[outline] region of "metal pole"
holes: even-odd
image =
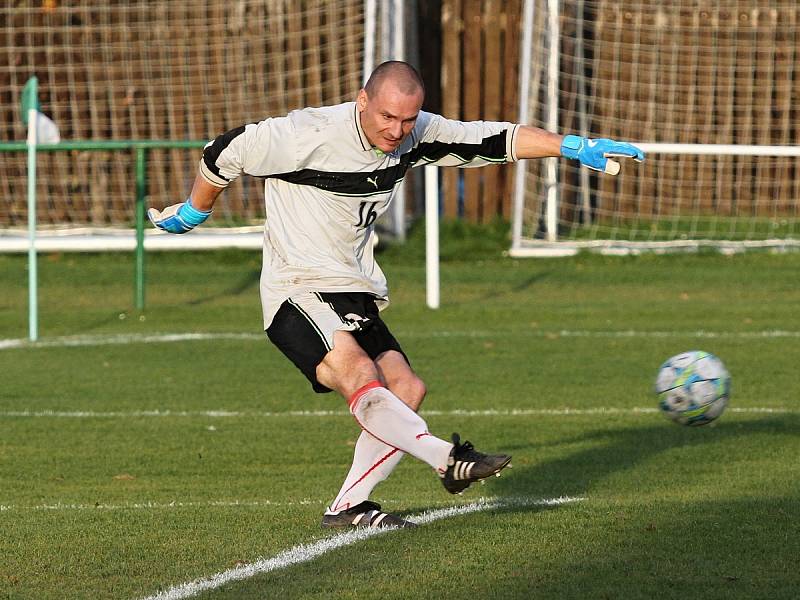
[[[406,60],[406,55],[405,48],[406,22],[405,5],[404,0],[394,0],[394,18],[395,24],[393,41],[395,58],[397,60]]]
[[[426,237],[426,296],[427,306],[432,309],[438,309],[440,305],[439,249],[439,201],[438,178],[438,167],[429,165],[424,167],[425,191]]]
[[[519,84],[520,93],[518,122],[524,125],[528,124],[529,116],[528,104],[530,93],[530,80],[532,45],[532,37],[534,18],[534,0],[525,0],[523,11],[523,33],[521,43],[520,77]],[[515,170],[512,222],[512,249],[519,249],[521,241],[524,211],[526,160],[519,160],[516,165]]]
[[[366,83],[375,66],[375,55],[376,9],[376,0],[365,0],[365,15],[364,54],[362,84]]]
[[[578,7],[576,45],[575,49],[576,55],[574,62],[578,86],[577,95],[580,135],[584,137],[589,137],[586,99],[586,81],[584,41],[584,0],[579,0]],[[591,194],[589,174],[589,170],[585,168],[580,168],[579,173],[581,202],[584,228],[590,226],[592,219],[591,208]]]
[[[547,96],[547,129],[557,134],[558,128],[559,47],[559,0],[548,0],[548,47]],[[546,177],[545,185],[546,193],[546,237],[549,242],[556,242],[558,233],[558,158],[552,157],[546,159]]]
[[[136,309],[140,311],[145,309],[145,263],[144,234],[146,207],[147,184],[146,175],[147,163],[146,148],[139,146],[135,147],[136,160],[136,200],[135,204],[136,222],[135,278],[135,296],[134,301]]]
[[[393,39],[391,21],[391,13],[392,5],[391,0],[383,0],[378,4],[380,11],[380,30],[379,34],[380,38],[380,60],[376,62],[382,62],[392,58],[391,54],[392,50]]]
[[[405,19],[404,0],[393,0],[393,15],[394,25],[392,36],[392,45],[390,59],[405,61]],[[393,214],[394,235],[397,240],[403,242],[406,236],[406,227],[405,220],[407,187],[404,179],[400,182],[394,199]]]
[[[800,155],[800,145],[782,145],[772,146],[766,145],[720,144],[670,143],[636,141],[634,145],[646,152],[665,154],[721,155],[791,157]],[[166,140],[129,140],[125,141],[68,141],[55,144],[36,144],[37,154],[41,152],[68,151],[74,150],[85,151],[108,151],[129,150],[140,146],[146,149],[201,148],[207,144],[207,140],[172,141]],[[25,152],[28,148],[28,142],[0,142],[0,153],[9,152]],[[523,124],[527,119],[527,108],[525,114],[519,121]]]
[[[28,253],[28,269],[29,279],[28,283],[29,297],[29,340],[34,343],[38,338],[38,306],[36,232],[37,226],[36,203],[36,177],[37,155],[36,157],[38,111],[31,107],[28,111],[27,160],[28,175],[27,188],[28,212],[28,236],[29,240]]]

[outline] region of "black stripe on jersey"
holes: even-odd
[[[220,155],[236,137],[245,131],[245,124],[219,136],[208,146],[204,149],[203,156],[203,161],[210,171],[215,175],[226,181],[230,181],[229,179],[220,174],[219,167],[215,164]]]
[[[391,191],[398,182],[403,179],[407,170],[421,160],[427,163],[434,162],[449,155],[455,156],[467,163],[478,157],[491,162],[506,162],[506,138],[508,129],[485,139],[480,143],[473,144],[459,143],[431,142],[423,143],[401,156],[399,163],[394,166],[369,172],[337,172],[303,169],[293,172],[266,176],[299,185],[308,185],[340,195],[361,196],[368,196]]]
[[[412,165],[422,159],[427,163],[436,161],[448,155],[452,155],[462,159],[465,163],[480,157],[491,162],[504,162],[508,160],[506,153],[506,140],[509,129],[487,138],[476,144],[435,142],[422,143],[409,153],[414,155]]]

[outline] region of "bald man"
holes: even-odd
[[[413,527],[413,522],[385,512],[369,498],[373,488],[390,474],[405,453],[429,464],[449,493],[461,493],[476,481],[497,474],[511,462],[507,454],[484,454],[454,433],[450,442],[431,435],[424,420],[417,414],[427,391],[379,313],[389,304],[387,281],[372,253],[375,220],[385,212],[408,169],[425,165],[472,167],[539,157],[565,156],[597,170],[616,174],[620,165],[608,157],[627,156],[642,161],[643,153],[629,144],[553,134],[538,128],[503,122],[460,122],[422,111],[424,87],[418,72],[405,62],[389,61],[378,66],[353,102],[318,108],[308,108],[233,129],[206,145],[189,199],[160,211],[151,208],[147,214],[156,227],[171,233],[185,233],[209,217],[219,194],[242,173],[265,179],[266,218],[260,290],[266,335],[308,379],[315,393],[339,392],[361,429],[349,474],[323,516],[322,527]]]

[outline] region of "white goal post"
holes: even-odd
[[[800,9],[793,1],[726,0],[717,3],[682,0],[664,5],[643,0],[621,3],[606,0],[525,0],[520,71],[520,120],[554,131],[631,141],[649,154],[642,165],[626,160],[619,177],[600,176],[563,158],[524,162],[518,167],[513,208],[511,256],[569,255],[586,248],[615,253],[714,247],[729,253],[749,248],[800,248],[800,150],[793,106],[800,88],[795,71],[798,57]]]

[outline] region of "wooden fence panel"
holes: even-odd
[[[441,76],[442,92],[442,111],[448,118],[458,118],[461,113],[461,35],[463,28],[461,0],[448,0],[442,3],[442,72]],[[454,218],[459,216],[459,172],[454,169],[443,169],[442,184],[444,201],[443,211],[445,218]]]
[[[791,143],[797,144],[800,139],[800,109],[796,99],[800,98],[800,79],[795,71],[791,86],[791,98],[788,103],[789,120],[791,124],[789,132]],[[789,174],[790,176],[788,184],[790,205],[785,208],[782,214],[794,216],[800,216],[800,206],[796,199],[800,197],[800,164],[795,160]],[[797,30],[800,25],[800,7],[795,6],[790,20],[795,26],[791,28],[792,34],[795,62],[792,63],[792,69],[796,69],[797,61],[800,56],[800,34]]]
[[[307,98],[311,106],[318,106],[322,104],[322,74],[321,70],[322,56],[320,45],[320,18],[319,1],[315,1],[315,8],[305,13],[306,21],[305,26],[303,47],[304,51],[304,70],[306,74],[304,85],[308,92]]]
[[[778,28],[776,32],[775,45],[775,61],[774,72],[775,78],[773,107],[775,124],[769,144],[792,144],[791,131],[792,96],[791,82],[795,61],[799,59],[796,54],[796,45],[797,7],[791,8],[784,7],[776,11],[777,23],[786,25],[786,29]],[[791,204],[791,184],[792,174],[789,167],[790,162],[782,158],[772,175],[776,185],[775,195],[775,212],[779,213],[786,210]]]
[[[724,144],[734,143],[733,117],[734,109],[733,103],[725,100],[734,97],[735,87],[736,50],[733,44],[736,27],[736,13],[728,8],[721,8],[716,11],[716,17],[718,22],[717,31],[716,80],[715,95],[723,100],[716,108],[718,119],[716,131],[716,142]],[[732,213],[734,159],[729,156],[721,156],[716,159],[717,165],[715,187],[715,201],[717,214],[728,215]]]
[[[303,81],[302,72],[303,58],[302,54],[303,32],[302,15],[296,11],[287,11],[287,68],[288,110],[294,110],[302,107],[302,99]]]
[[[463,54],[463,63],[462,67],[464,92],[463,97],[463,119],[467,121],[477,120],[481,117],[482,109],[482,76],[486,66],[482,50],[482,0],[465,0],[464,5],[463,19],[464,23]],[[463,171],[463,185],[464,217],[473,223],[479,220],[482,206],[481,181],[482,172],[470,168]]]
[[[656,102],[658,98],[657,85],[661,75],[658,60],[658,49],[659,35],[657,25],[657,13],[652,7],[641,12],[641,30],[638,41],[640,45],[639,54],[639,84],[635,99],[636,107],[639,112],[639,124],[640,130],[635,133],[633,139],[641,138],[643,132],[650,132],[654,130],[660,117]],[[656,161],[649,160],[636,168],[641,169],[642,176],[639,180],[639,186],[637,192],[637,198],[640,214],[646,218],[650,218],[657,213],[656,191],[657,181],[653,175],[657,167]]]
[[[699,23],[699,11],[682,3],[675,11],[675,22],[677,26],[676,40],[680,47],[675,56],[676,66],[676,87],[674,99],[675,115],[679,124],[676,128],[676,141],[680,143],[691,143],[695,141],[698,124],[698,97],[702,92],[698,90],[697,79],[698,51],[685,51],[685,47],[697,48],[700,41],[697,34]],[[697,162],[696,156],[678,155],[676,162],[676,173],[681,183],[674,188],[682,213],[692,213],[700,199],[692,182],[696,182]],[[636,139],[628,137],[624,139]]]
[[[519,113],[519,67],[520,25],[522,9],[521,0],[505,0],[504,5],[505,13],[500,16],[503,45],[502,65],[503,87],[503,98],[501,118],[515,122]],[[503,218],[510,219],[512,211],[512,202],[514,175],[517,166],[500,168],[499,173],[498,194],[501,205],[500,213]]]
[[[503,65],[500,40],[500,23],[498,14],[501,0],[485,0],[483,8],[483,20],[484,54],[482,58],[483,68],[483,109],[481,113],[481,118],[486,120],[497,121],[501,119],[501,69]],[[482,182],[482,191],[480,220],[485,223],[490,221],[498,215],[501,204],[500,199],[497,195],[497,185],[499,174],[499,169],[491,166],[480,170],[480,174]]]
[[[591,88],[595,101],[593,115],[594,120],[608,124],[608,128],[601,132],[604,137],[615,137],[618,133],[614,130],[617,90],[617,74],[616,69],[619,63],[616,59],[616,49],[619,45],[618,36],[621,29],[622,12],[617,2],[602,0],[598,6],[595,30],[596,42],[595,46],[594,77]],[[607,217],[618,210],[617,183],[615,179],[601,176],[598,181],[598,216]]]
[[[625,140],[636,139],[639,133],[637,107],[634,96],[639,84],[639,69],[624,68],[628,64],[638,64],[640,47],[638,43],[638,33],[641,23],[641,11],[626,10],[620,15],[621,29],[619,36],[619,49],[615,58],[621,66],[616,69],[614,85],[617,91],[615,105],[615,115],[618,120],[614,135],[618,139]],[[615,182],[619,201],[619,209],[626,219],[633,219],[637,215],[639,207],[635,197],[635,178],[622,176]]]
[[[777,11],[768,7],[754,11],[755,47],[754,82],[755,87],[754,102],[752,106],[755,144],[769,145],[772,137],[772,122],[774,69],[775,39],[777,20]],[[749,212],[753,215],[772,213],[777,200],[773,192],[774,184],[771,164],[774,159],[769,158],[755,161],[755,181],[753,186],[754,194],[753,204]]]
[[[707,91],[715,88],[713,44],[713,8],[711,0],[704,0],[697,11],[696,30],[697,58],[696,67],[695,122],[693,142],[703,143],[714,138],[714,124],[713,115],[715,107],[715,96]],[[711,189],[714,178],[714,158],[701,155],[694,160],[697,168],[694,190],[695,197],[704,204],[708,211],[713,211],[713,200]]]
[[[442,5],[442,112],[445,117],[462,120],[496,120],[516,122],[518,113],[517,98],[521,0],[443,0]],[[443,173],[444,217],[449,218],[461,217],[473,222],[487,222],[499,216],[510,216],[513,175],[513,166],[488,166],[480,169],[445,169]]]

